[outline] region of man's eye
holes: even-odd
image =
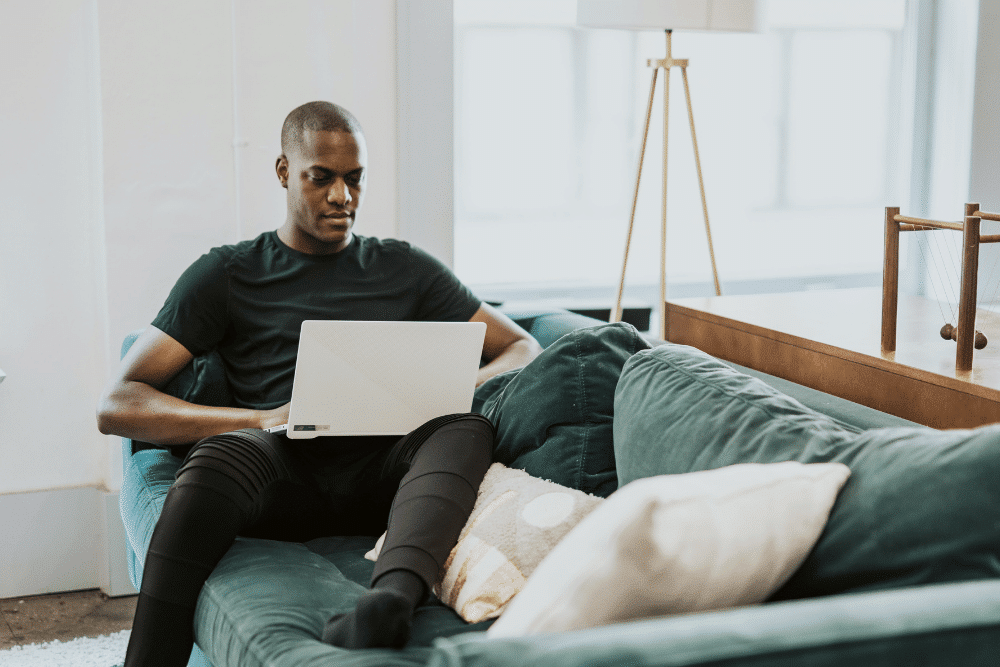
[[[310,174],[308,176],[311,181],[318,182],[322,182],[328,180],[328,176],[320,174]]]

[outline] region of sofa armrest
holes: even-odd
[[[587,316],[556,308],[525,308],[514,305],[509,307],[501,305],[498,309],[513,320],[535,338],[543,348],[548,347],[560,337],[577,329],[605,324],[605,322]]]
[[[770,665],[992,665],[1000,648],[1000,580],[909,587],[897,590],[850,594],[710,612],[665,617],[563,633],[542,634],[515,639],[492,639],[480,632],[438,639],[428,667],[467,665],[502,667],[530,664],[546,665],[623,664],[646,667]]]

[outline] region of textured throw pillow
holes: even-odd
[[[446,563],[435,591],[439,598],[470,623],[496,618],[508,603],[523,587],[528,578],[551,549],[579,522],[602,502],[602,498],[530,476],[525,472],[494,463],[488,471],[480,487],[474,509]],[[384,539],[380,539],[373,550],[365,556],[371,560],[377,559]]]
[[[653,616],[716,609],[761,602],[777,589],[802,562],[822,531],[835,497],[850,473],[846,466],[835,464],[804,465],[792,462],[768,465],[747,464],[683,475],[669,475],[635,481],[619,490],[576,526],[549,554],[487,634],[494,638],[573,630]]]
[[[614,435],[617,466],[622,485],[635,478],[717,468],[738,463],[793,461],[808,463],[835,461],[848,465],[852,474],[833,508],[823,535],[798,571],[771,599],[775,600],[1000,577],[1000,483],[1000,426],[944,431],[923,427],[898,427],[861,431],[844,427],[828,417],[807,408],[759,380],[738,372],[694,348],[669,344],[636,354],[626,363],[616,390]]]
[[[529,364],[514,375],[497,381],[496,391],[483,401],[480,410],[498,427],[494,453],[495,460],[513,468],[519,468],[536,477],[604,497],[617,489],[612,431],[614,392],[622,367],[628,358],[649,346],[634,327],[624,322],[576,330],[558,339]]]

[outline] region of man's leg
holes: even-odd
[[[413,611],[428,595],[473,509],[479,486],[492,461],[494,426],[481,415],[448,415],[432,420],[397,443],[385,461],[385,475],[398,474],[399,466],[409,467],[394,497],[385,541],[373,573],[372,590],[362,597],[353,612],[332,617],[324,628],[323,641],[346,648],[402,647],[409,638]]]
[[[125,662],[126,667],[174,666],[181,667],[187,664],[194,640],[193,621],[196,603],[204,582],[243,529],[252,524],[265,508],[264,498],[277,484],[294,480],[288,461],[276,445],[278,438],[258,430],[244,430],[206,438],[193,449],[178,472],[165,500],[163,509],[151,538]]]

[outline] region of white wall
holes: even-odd
[[[327,98],[351,109],[366,127],[371,179],[358,233],[397,236],[396,8],[394,0],[145,0],[48,0],[42,3],[0,3],[0,206],[0,367],[9,375],[0,388],[0,526],[30,525],[32,529],[0,550],[0,597],[102,585],[110,576],[102,571],[100,539],[80,539],[78,533],[104,535],[105,498],[99,489],[120,489],[120,439],[98,434],[93,411],[125,334],[150,322],[181,270],[211,246],[250,238],[282,224],[285,198],[273,172],[283,117],[297,104]],[[82,506],[75,489],[90,489]],[[67,532],[66,517],[73,517],[74,530]],[[26,566],[44,560],[46,569]]]
[[[0,493],[99,483],[103,481],[106,440],[95,431],[93,412],[106,373],[102,246],[100,235],[99,148],[100,127],[95,122],[98,101],[97,37],[92,4],[84,0],[39,3],[28,12],[23,4],[0,3],[0,153],[4,158],[0,163],[0,367],[9,375],[0,386]]]
[[[453,4],[451,0],[399,0],[397,16],[397,50],[399,54],[397,85],[399,197],[398,204],[399,235],[426,250],[450,266],[454,267],[454,163]]]
[[[252,237],[279,226],[284,218],[284,193],[274,174],[282,120],[294,106],[315,99],[331,99],[354,111],[365,127],[369,145],[370,183],[362,218],[358,220],[358,233],[391,236],[396,234],[394,6],[390,1],[273,0],[250,3],[187,1],[157,2],[161,11],[137,10],[130,0],[100,0],[107,249],[111,338],[116,344],[128,331],[150,321],[181,271],[209,247]]]
[[[280,128],[286,114],[298,104],[315,99],[328,99],[349,108],[360,120],[366,132],[369,160],[368,190],[358,225],[358,233],[379,236],[397,236],[397,208],[396,14],[393,0],[325,0],[266,0],[234,3],[235,51],[233,87],[235,136],[224,137],[236,145],[237,199],[242,236],[247,239],[274,228],[284,217],[284,191],[278,187],[273,165],[279,153]]]

